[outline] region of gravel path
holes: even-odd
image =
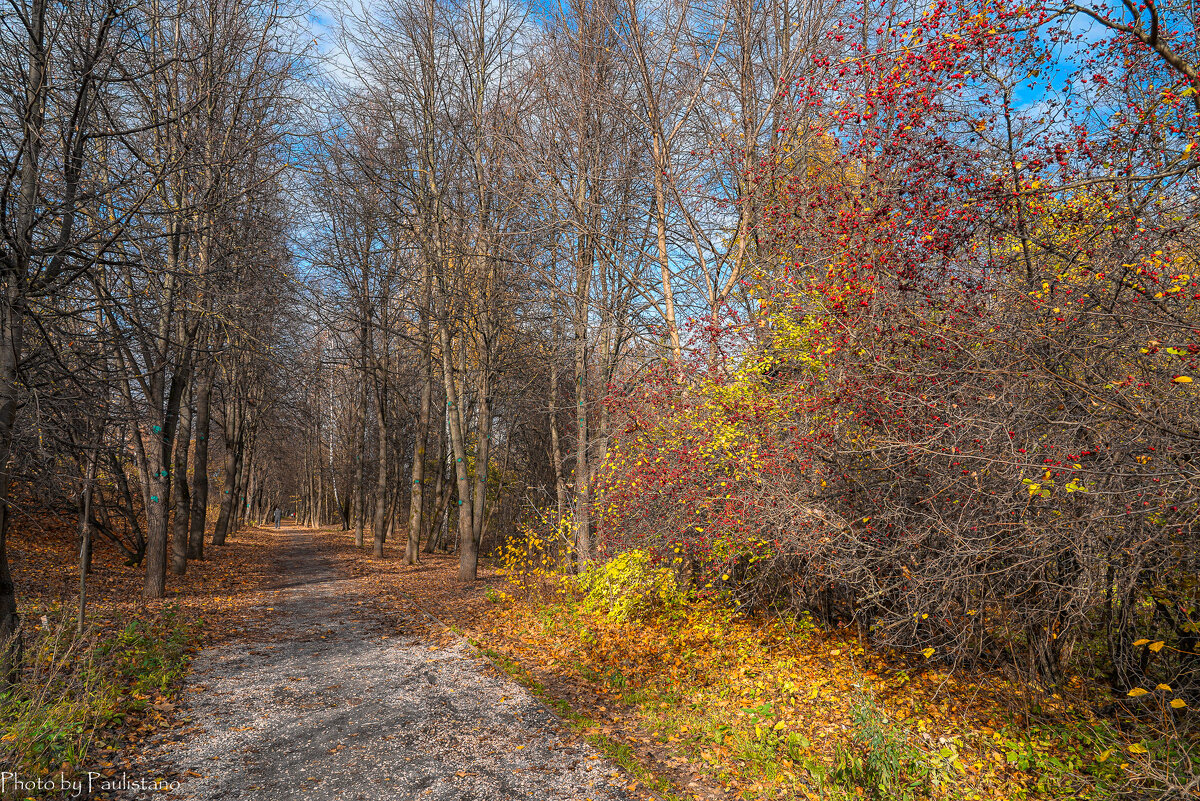
[[[182,743],[160,743],[151,758],[167,779],[185,779],[177,793],[154,793],[140,798],[247,799],[446,799],[584,799],[625,801],[629,778],[563,729],[559,721],[524,689],[496,671],[459,638],[439,638],[419,612],[387,625],[374,620],[355,581],[340,578],[303,529],[283,533],[280,562],[289,578],[276,595],[274,615],[264,637],[205,650],[197,656],[185,695],[192,726]]]

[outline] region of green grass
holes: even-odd
[[[152,620],[133,619],[113,634],[99,636],[93,631],[76,634],[69,612],[54,608],[47,611],[45,624],[26,645],[19,680],[0,696],[0,762],[23,776],[46,776],[83,767],[96,740],[104,731],[121,725],[128,716],[144,709],[154,696],[168,696],[179,678],[186,674],[191,648],[200,624],[183,620],[174,608],[169,607]]]

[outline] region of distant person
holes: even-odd
[[[280,529],[281,525],[282,511],[280,507],[276,506],[273,513],[274,517],[275,528]]]

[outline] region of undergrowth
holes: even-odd
[[[747,618],[718,603],[691,598],[635,557],[597,566],[578,578],[514,576],[512,593],[496,592],[488,596],[498,608],[488,640],[514,659],[587,680],[599,696],[611,696],[674,751],[741,798],[867,798],[890,801],[959,799],[1185,797],[1200,761],[1194,730],[1180,725],[1192,711],[1162,702],[1162,715],[1148,714],[1140,718],[1096,716],[1083,700],[1098,689],[1076,676],[1057,692],[966,671],[949,672],[931,659],[875,651],[845,630],[820,628],[805,616]]]
[[[70,612],[54,606],[41,616],[42,624],[25,645],[18,679],[0,697],[0,764],[20,776],[33,777],[72,773],[83,766],[98,736],[121,725],[127,717],[142,711],[156,698],[163,699],[186,671],[200,622],[184,620],[173,606],[147,618],[130,620],[121,627],[103,632],[94,627],[77,634]]]

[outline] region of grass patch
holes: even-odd
[[[176,683],[186,672],[200,623],[183,619],[176,608],[168,606],[149,618],[129,620],[124,626],[103,632],[94,627],[77,634],[69,611],[51,607],[42,617],[42,624],[25,647],[18,681],[0,696],[0,763],[23,777],[42,777],[64,773],[68,776],[86,764],[90,751],[104,732],[121,726],[129,716],[143,712],[153,705],[166,703]]]

